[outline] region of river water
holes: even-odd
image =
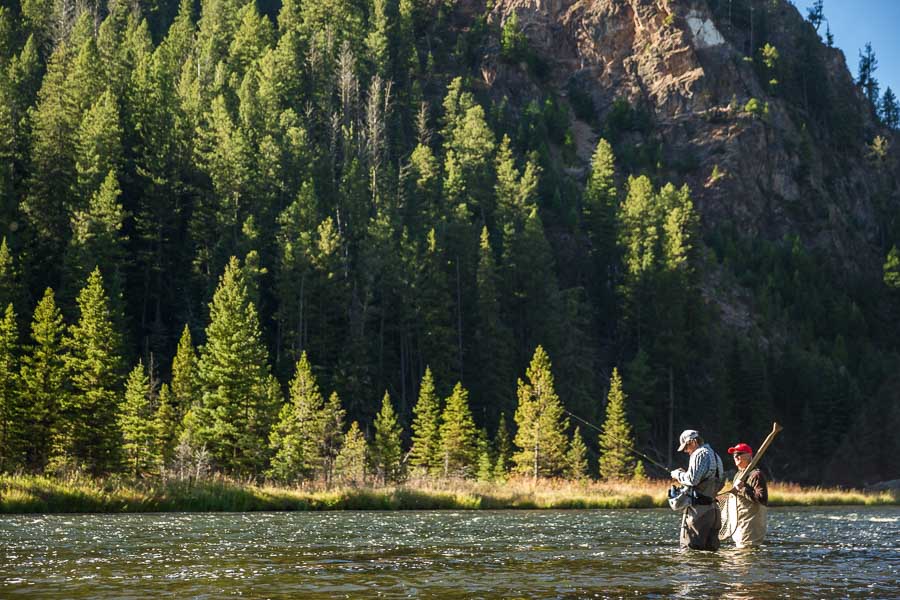
[[[900,597],[900,508],[772,509],[766,546],[751,550],[738,550],[728,543],[717,554],[677,550],[678,515],[667,510],[340,512],[99,515],[29,515],[0,517],[0,598],[27,596],[38,598],[392,598],[535,598],[680,597],[771,598]]]

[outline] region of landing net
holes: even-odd
[[[721,515],[721,525],[718,536],[721,541],[731,537],[736,529],[737,521],[737,499],[734,494],[729,493],[722,496],[717,499],[718,504]]]

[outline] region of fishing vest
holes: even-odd
[[[714,504],[716,495],[724,483],[724,468],[721,459],[707,443],[695,452],[709,452],[711,464],[707,472],[696,486],[671,486],[668,495],[668,503],[673,511],[682,511],[691,506],[700,506]]]
[[[698,484],[694,488],[697,494],[704,498],[701,502],[707,504],[714,502],[716,495],[722,487],[725,481],[723,464],[721,459],[715,451],[708,444],[704,444],[697,452],[709,452],[711,461],[710,468]]]

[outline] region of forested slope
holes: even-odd
[[[502,476],[508,465],[528,473],[540,414],[557,432],[540,475],[577,475],[585,452],[595,473],[599,440],[566,411],[597,425],[604,421],[614,368],[621,374],[625,408],[638,447],[665,462],[672,456],[672,432],[696,426],[721,450],[740,439],[756,445],[776,419],[787,428],[767,459],[774,476],[797,481],[859,484],[898,477],[900,246],[896,100],[865,71],[854,80],[841,56],[792,5],[780,0],[615,0],[539,2],[446,0],[120,1],[4,0],[0,17],[0,302],[7,309],[0,330],[0,435],[4,470],[153,473],[202,463],[227,473],[292,481],[362,471],[367,438],[370,468],[381,478],[399,477],[401,463],[448,475]]]

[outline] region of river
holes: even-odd
[[[738,550],[728,543],[718,553],[684,552],[677,550],[678,515],[668,510],[339,512],[319,513],[187,513],[116,515],[28,515],[0,517],[0,598],[228,598],[537,598],[678,597],[771,598],[900,597],[900,508],[839,508],[771,509],[767,545],[753,550]]]

